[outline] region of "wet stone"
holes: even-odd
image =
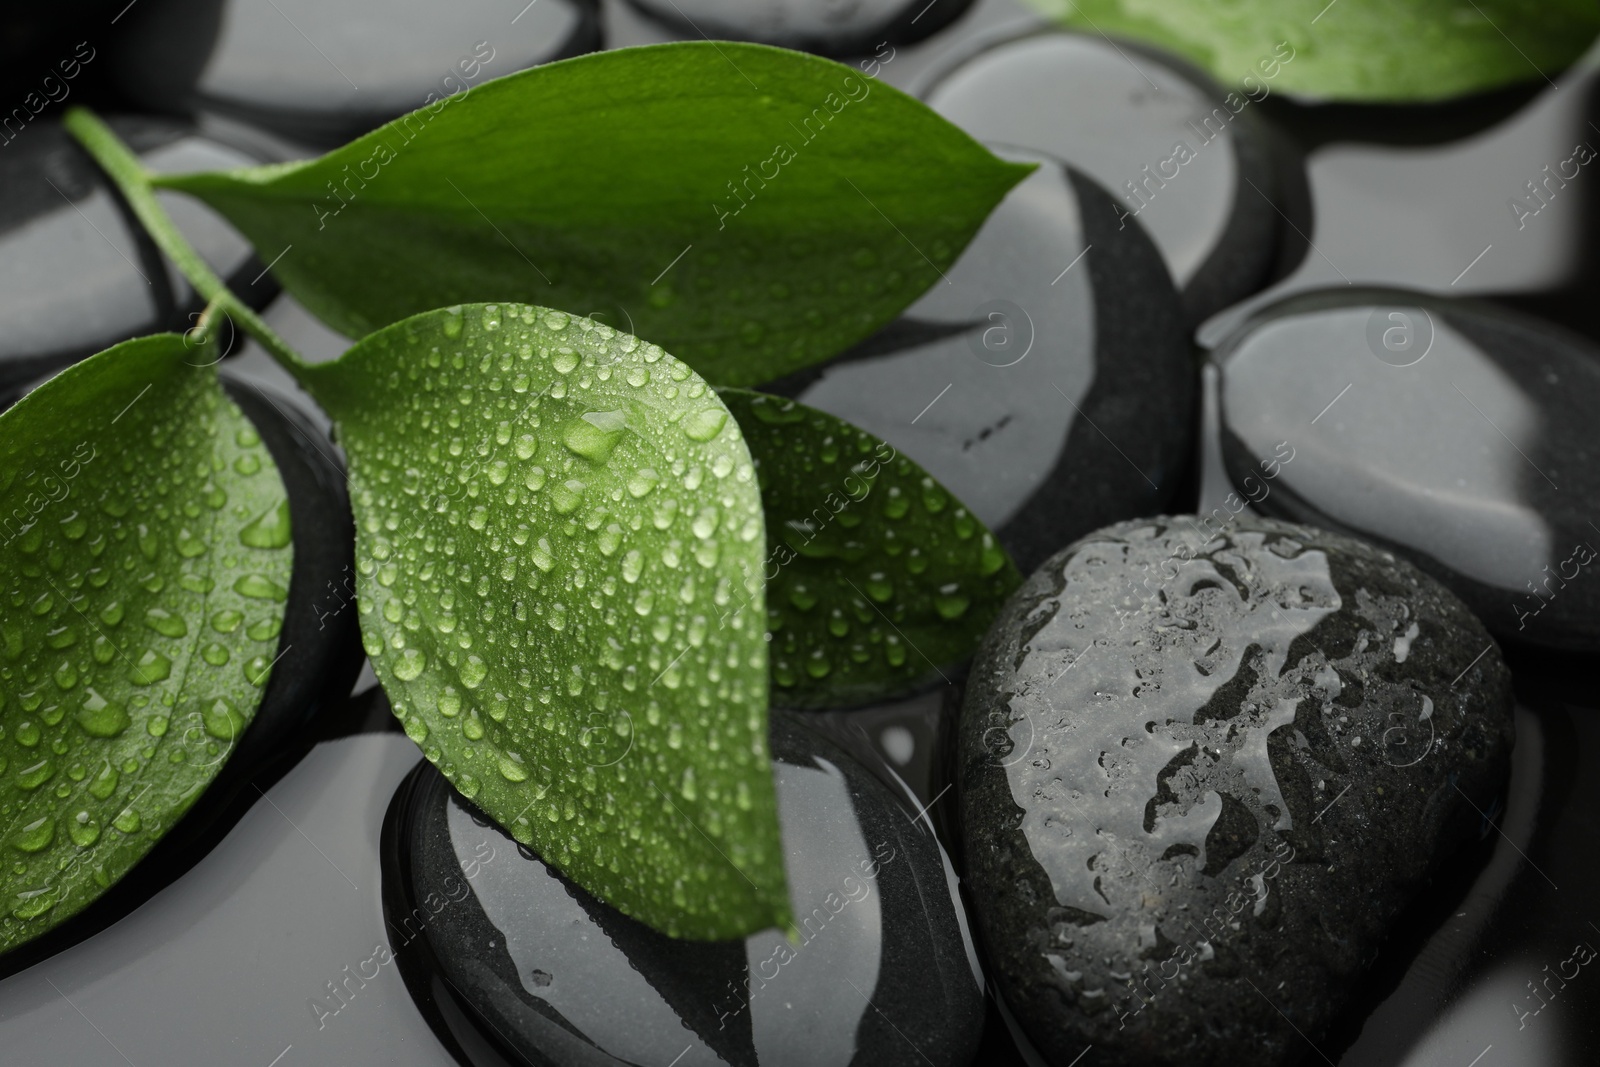
[[[985,640],[970,679],[958,731],[958,783],[967,881],[991,976],[1027,1036],[1051,1064],[1066,1065],[1092,1043],[1098,1062],[1115,1066],[1231,1063],[1247,1047],[1257,1065],[1298,1063],[1361,992],[1368,967],[1402,908],[1416,899],[1461,843],[1475,841],[1507,778],[1514,732],[1509,672],[1485,630],[1458,599],[1414,567],[1364,542],[1298,525],[1242,516],[1215,537],[1198,533],[1191,518],[1144,520],[1111,526],[1066,548],[1029,578]]]
[[[957,19],[972,5],[970,0],[785,0],[631,0],[636,7],[687,36],[753,41],[835,56],[868,55],[882,44],[897,45],[924,39]]]
[[[1272,306],[1244,325],[1214,353],[1220,373],[1221,449],[1230,476],[1264,513],[1348,531],[1392,546],[1450,587],[1469,604],[1497,638],[1576,653],[1600,650],[1600,517],[1593,508],[1600,495],[1600,354],[1591,343],[1536,320],[1482,306],[1397,291],[1368,290],[1303,295]],[[1260,481],[1262,463],[1272,464],[1282,443],[1294,455],[1273,481]]]
[[[1271,94],[1271,80],[1255,75],[1249,92],[1228,90],[1179,58],[1131,43],[1057,30],[1032,31],[964,52],[929,79],[920,94],[933,108],[980,140],[1048,153],[1087,173],[1113,194],[1119,217],[1136,218],[1154,241],[1183,298],[1187,323],[1193,325],[1266,285],[1277,260],[1281,235],[1279,153],[1251,104]],[[1282,61],[1268,56],[1270,70],[1281,71]]]
[[[793,945],[775,928],[738,942],[694,942],[670,939],[600,903],[478,814],[431,765],[422,764],[397,793],[385,827],[384,901],[402,974],[443,1041],[473,1064],[665,1062],[682,1050],[678,1065],[965,1065],[977,1046],[983,1019],[982,981],[948,865],[928,825],[848,756],[786,713],[774,711],[770,739],[799,940]]]
[[[1041,164],[1001,202],[953,267],[897,320],[824,368],[805,371],[765,387],[836,415],[886,440],[933,475],[996,534],[1024,572],[1036,566],[1064,542],[1111,522],[1165,509],[1187,464],[1196,377],[1176,294],[1153,244],[1137,225],[1121,226],[1113,199],[1090,178],[1036,154],[999,149],[1008,158]]]
[[[0,957],[0,976],[17,972],[91,936],[127,915],[202,860],[259,797],[251,783],[264,784],[287,768],[282,761],[305,741],[307,728],[345,699],[363,662],[355,604],[352,550],[353,528],[343,472],[292,402],[234,382],[224,382],[228,393],[253,424],[277,466],[286,488],[295,562],[275,659],[261,704],[247,727],[235,734],[242,720],[235,709],[211,706],[175,715],[166,731],[193,760],[222,765],[202,796],[121,881],[81,912],[49,932]],[[217,617],[211,625],[236,626],[244,622]]]
[[[145,106],[180,113],[205,112],[253,123],[294,139],[329,146],[341,144],[408,112],[455,98],[482,82],[536,65],[593,51],[602,44],[595,0],[542,0],[518,14],[492,5],[452,6],[413,0],[327,4],[312,0],[181,0],[175,3],[139,6],[126,17],[125,46],[116,58],[113,77],[120,89]]]
[[[35,120],[0,153],[0,386],[16,385],[126,339],[159,331],[186,329],[204,304],[145,234],[99,168],[53,117]],[[196,250],[248,302],[259,307],[274,294],[270,279],[250,284],[261,268],[246,241],[217,216],[187,196],[159,192],[158,197]],[[259,162],[168,120],[121,118],[110,122],[152,171],[185,171],[246,166]]]

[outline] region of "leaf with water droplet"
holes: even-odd
[[[728,388],[720,394],[742,428],[756,466],[766,517],[768,598],[773,704],[796,707],[838,707],[894,697],[942,679],[967,659],[1022,576],[991,533],[926,472],[887,443],[835,417],[790,400]]]
[[[701,939],[735,938],[789,921],[789,911],[766,737],[767,681],[761,502],[751,459],[738,425],[703,379],[658,347],[588,319],[522,305],[471,305],[420,315],[385,328],[304,378],[335,422],[348,459],[357,532],[358,599],[365,646],[408,736],[487,813],[596,896],[671,935]]]
[[[283,590],[293,569],[283,482],[259,435],[219,388],[215,370],[178,336],[164,335],[127,342],[62,371],[0,415],[0,582],[9,599],[0,654],[0,806],[6,825],[0,829],[0,953],[36,937],[83,909],[143,857],[159,837],[150,827],[171,827],[202,793],[232,748],[221,742],[204,759],[171,759],[186,745],[185,730],[168,728],[175,710],[216,700],[236,709],[238,730],[248,724],[262,696],[240,671],[220,664],[276,655],[282,600],[254,598],[236,586],[247,578],[250,590]],[[256,640],[240,624],[247,612],[275,636]]]
[[[918,100],[834,61],[754,44],[693,41],[600,52],[511,74],[395,121],[319,159],[227,172],[157,175],[156,184],[193,193],[233,221],[250,239],[287,290],[332,327],[357,338],[405,317],[455,301],[539,301],[651,338],[718,384],[756,385],[829,358],[888,323],[946,271],[996,204],[1032,167],[1002,161]],[[752,107],[752,81],[771,102]],[[462,151],[492,144],[464,167]]]

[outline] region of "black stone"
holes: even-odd
[[[1009,30],[1000,38],[978,37],[921,79],[920,95],[936,110],[980,140],[1043,152],[1084,171],[1114,194],[1119,216],[1137,217],[1156,244],[1183,297],[1186,321],[1191,326],[1265,286],[1276,272],[1288,232],[1283,211],[1293,188],[1304,180],[1251,100],[1271,93],[1272,82],[1256,73],[1251,92],[1228,90],[1181,58],[1133,43],[1059,30]],[[1282,70],[1281,62],[1268,55],[1272,70]]]
[[[1107,523],[1164,510],[1186,470],[1195,403],[1195,372],[1178,299],[1156,249],[1137,223],[1122,224],[1113,199],[1090,178],[1045,157],[1002,150],[1009,157],[1041,164],[1001,202],[955,264],[900,319],[826,367],[805,371],[764,387],[834,414],[882,437],[937,478],[995,533],[1025,573],[1064,542]]]
[[[0,387],[17,385],[129,338],[155,332],[186,329],[204,304],[155,246],[99,167],[54,118],[39,118],[0,151]],[[247,242],[218,217],[188,197],[158,193],[186,237],[234,291],[255,307],[263,306],[276,292],[269,278],[250,285],[262,268]],[[195,134],[189,126],[150,118],[112,118],[111,126],[153,170],[195,170],[251,165],[258,161]]]
[[[411,992],[443,1040],[466,1064],[592,1064],[678,1060],[679,1067],[716,1063],[768,1067],[775,1064],[956,1065],[970,1062],[984,1020],[982,982],[951,873],[929,827],[846,754],[784,712],[773,712],[771,737],[790,880],[802,942],[792,947],[776,929],[729,943],[669,939],[594,899],[478,813],[430,764],[422,763],[397,792],[385,824],[383,894],[396,955]]]
[[[139,863],[103,896],[55,929],[0,957],[0,977],[18,972],[112,925],[192,868],[260,798],[257,788],[266,789],[309,749],[318,720],[343,705],[364,660],[354,599],[353,525],[345,477],[326,442],[315,439],[308,419],[289,402],[235,382],[224,382],[230,397],[254,424],[277,465],[288,493],[295,556],[276,662],[257,711],[206,790]]]
[[[972,4],[972,0],[718,0],[631,0],[633,5],[660,22],[688,36],[753,41],[832,56],[868,55],[884,46],[902,45],[925,39],[961,17]]]
[[[1475,839],[1507,776],[1513,739],[1510,675],[1492,641],[1464,604],[1413,566],[1353,538],[1271,520],[1241,517],[1216,536],[1196,533],[1192,518],[1120,523],[1071,545],[1030,577],[991,630],[974,664],[958,730],[958,785],[967,885],[994,982],[1030,1040],[1051,1064],[1068,1065],[1092,1043],[1096,1062],[1111,1067],[1235,1064],[1301,1063],[1361,991],[1374,953],[1460,843]],[[1359,699],[1340,700],[1358,681]]]
[[[544,63],[593,51],[602,45],[596,0],[541,0],[519,14],[499,6],[468,15],[457,7],[416,0],[403,4],[374,0],[330,4],[314,0],[171,0],[165,3],[140,5],[127,14],[123,50],[116,56],[112,77],[127,97],[154,109],[183,114],[211,113],[260,125],[292,139],[328,146],[339,145],[408,112],[460,94],[489,79]]]
[[[1341,290],[1293,297],[1259,312],[1218,348],[1221,449],[1229,473],[1262,512],[1354,533],[1391,546],[1456,591],[1500,639],[1589,654],[1600,649],[1600,519],[1593,506],[1600,496],[1600,348],[1538,320],[1471,303],[1387,290]],[[1294,455],[1273,481],[1260,481],[1261,462],[1272,462],[1281,441]]]

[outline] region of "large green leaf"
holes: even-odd
[[[292,564],[288,504],[276,467],[253,427],[219,389],[213,367],[176,335],[128,341],[66,370],[0,415],[0,576],[6,600],[0,635],[0,822],[7,859],[0,873],[0,952],[36,936],[80,910],[128,871],[205,790],[254,714],[277,649]]]
[[[318,160],[231,172],[161,176],[157,184],[197,194],[243,230],[286,287],[319,317],[353,337],[451,302],[522,301],[596,317],[660,344],[719,384],[755,384],[829,357],[892,319],[948,268],[995,204],[1032,168],[1001,161],[918,101],[832,61],[760,45],[694,42],[609,51],[530,69],[423,108]]]
[[[1600,6],[1592,0],[1365,0],[1115,0],[1031,0],[1040,9],[1077,29],[1144,39],[1188,56],[1226,84],[1243,86],[1253,97],[1279,90],[1308,97],[1355,101],[1430,101],[1492,89],[1555,74],[1576,60],[1600,31]]]
[[[940,679],[967,659],[1021,578],[1011,559],[981,522],[919,466],[882,441],[840,419],[792,401],[731,388],[721,396],[740,423],[756,466],[768,526],[767,611],[774,702],[791,707],[834,707],[894,696]]]
[[[738,424],[701,377],[656,346],[567,313],[519,305],[479,305],[428,312],[386,328],[304,378],[334,418],[349,461],[357,529],[358,595],[366,651],[408,734],[457,787],[510,832],[603,900],[671,935],[705,939],[734,938],[790,920],[766,737],[767,680],[760,571],[764,529],[756,478]]]

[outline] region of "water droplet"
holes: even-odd
[[[129,678],[134,684],[144,686],[152,685],[165,680],[170,676],[172,663],[166,656],[152,649],[146,649],[130,672]]]
[[[463,312],[461,306],[452,306],[441,311],[439,320],[441,329],[447,337],[454,338],[459,336],[463,327]]]
[[[121,734],[131,722],[130,718],[123,705],[105,698],[92,687],[86,690],[86,698],[74,716],[76,720],[86,733],[96,738],[110,738]]]
[[[508,756],[501,756],[497,762],[497,768],[502,777],[510,782],[517,783],[525,781],[528,777],[528,772],[521,762]]]
[[[636,582],[642,573],[643,563],[643,557],[640,551],[635,549],[626,553],[623,558],[621,572],[625,581],[631,584]]]
[[[961,592],[959,584],[949,583],[940,587],[934,601],[936,611],[944,621],[953,621],[959,619],[967,610],[970,605],[970,598]]]
[[[474,712],[463,719],[461,727],[463,735],[469,740],[474,741],[481,740],[485,734],[485,729],[481,721]]]
[[[469,655],[459,672],[462,683],[469,689],[476,689],[482,682],[487,674],[487,665],[485,661],[476,655]]]
[[[241,529],[239,535],[240,542],[247,547],[262,549],[280,549],[290,544],[291,536],[290,512],[288,501],[284,499],[265,511]]]
[[[727,421],[727,409],[719,406],[703,409],[686,417],[682,423],[684,433],[692,440],[699,442],[708,442],[720,433]]]
[[[551,495],[551,500],[554,510],[559,514],[569,514],[577,508],[581,502],[583,493],[586,487],[585,483],[576,479],[570,479],[553,488]]]
[[[101,831],[100,825],[87,810],[80,810],[68,823],[68,830],[69,836],[75,845],[85,848],[91,846],[99,839]]]
[[[276,617],[268,617],[250,624],[246,630],[247,636],[256,641],[268,641],[277,637],[281,631],[281,620]]]
[[[539,570],[547,573],[554,567],[555,559],[548,538],[541,537],[530,552],[530,559]]]
[[[53,777],[55,770],[53,763],[47,758],[27,767],[20,769],[17,773],[17,783],[20,788],[30,791],[37,788]]]
[[[144,621],[148,628],[167,637],[178,638],[186,636],[188,632],[187,624],[183,618],[161,607],[151,607],[146,611]]]
[[[246,726],[246,718],[232,701],[224,697],[217,697],[202,706],[201,713],[202,725],[207,733],[218,740],[230,742],[237,738]]]
[[[242,596],[254,599],[264,599],[282,602],[287,599],[287,590],[277,582],[263,575],[251,574],[240,578],[233,584],[233,589]]]
[[[411,681],[420,676],[427,664],[427,659],[424,653],[414,648],[406,648],[396,657],[392,669],[395,677],[403,681]]]
[[[264,686],[270,675],[274,660],[264,655],[258,655],[249,659],[243,666],[243,674],[247,681],[252,685],[259,688]]]
[[[225,634],[233,632],[242,624],[244,617],[240,612],[229,609],[216,612],[210,620],[210,625],[216,632]]]
[[[246,453],[235,460],[233,466],[238,473],[245,476],[250,476],[258,473],[261,468],[261,462],[258,456],[252,453]]]
[[[136,809],[129,807],[122,810],[113,820],[112,824],[116,829],[125,834],[131,834],[137,832],[142,827],[142,817]]]
[[[718,510],[709,506],[700,510],[691,524],[691,529],[697,537],[703,540],[710,538],[716,531],[720,517]]]
[[[459,714],[462,704],[460,696],[452,687],[446,687],[439,697],[437,706],[440,713],[447,717],[453,717]]]
[[[596,464],[605,464],[626,430],[626,414],[620,410],[589,412],[567,424],[563,430],[562,443],[574,453]]]
[[[643,467],[634,472],[630,477],[626,488],[633,498],[642,498],[652,491],[660,481],[660,476],[652,467]]]
[[[48,815],[22,826],[12,837],[11,844],[20,851],[27,853],[35,853],[44,849],[53,841],[55,833],[55,820]]]
[[[870,598],[880,603],[886,603],[893,597],[894,587],[883,572],[874,572],[869,575],[865,585],[865,591]]]

